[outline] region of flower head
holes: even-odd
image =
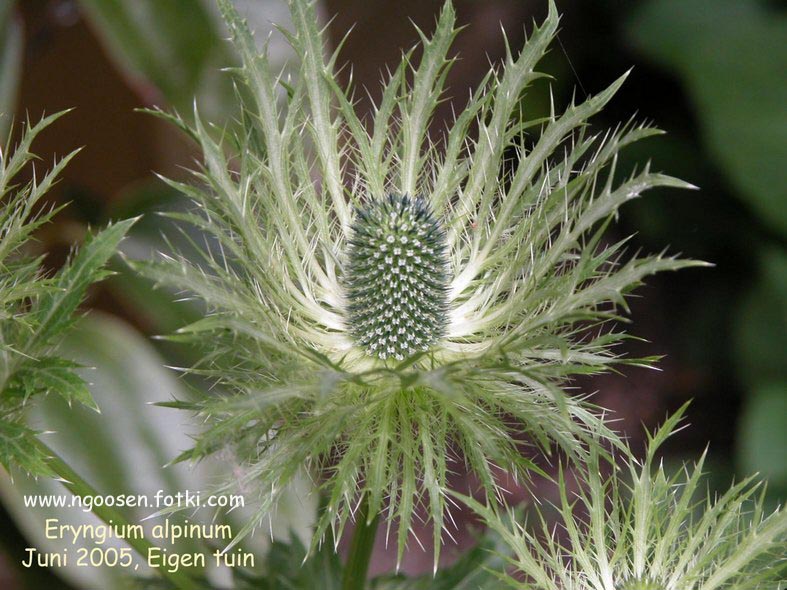
[[[369,354],[383,360],[392,358],[400,361],[419,351],[426,351],[444,335],[447,322],[448,265],[445,233],[424,199],[392,195],[373,201],[357,212],[351,230],[343,283],[346,294],[346,323],[355,343]]]
[[[598,436],[615,439],[586,399],[564,394],[570,375],[601,372],[621,360],[612,348],[626,336],[604,326],[618,318],[624,295],[650,274],[694,264],[662,256],[622,260],[623,242],[603,244],[601,234],[620,206],[654,186],[690,187],[679,180],[644,169],[620,180],[615,172],[618,151],[659,131],[631,124],[593,136],[585,123],[613,97],[625,75],[600,94],[536,122],[523,120],[520,101],[526,88],[541,75],[534,69],[558,28],[555,4],[519,55],[511,53],[486,76],[443,140],[433,141],[427,132],[453,59],[447,56],[456,31],[451,2],[445,3],[431,37],[423,33],[420,63],[407,52],[385,82],[380,100],[368,121],[355,114],[351,91],[336,83],[336,52],[326,60],[314,7],[304,0],[290,0],[295,31],[282,31],[301,60],[300,77],[286,81],[257,50],[251,34],[228,0],[219,1],[243,63],[235,72],[240,82],[238,126],[222,133],[169,116],[200,144],[204,161],[194,184],[171,183],[194,200],[195,212],[175,216],[210,235],[200,261],[177,255],[144,266],[151,277],[205,302],[206,318],[182,329],[177,337],[205,346],[205,360],[189,370],[214,380],[223,394],[176,405],[199,412],[207,426],[186,458],[199,458],[221,449],[232,449],[241,468],[240,486],[259,491],[258,516],[246,529],[256,527],[295,474],[305,467],[323,490],[326,505],[314,538],[334,527],[335,539],[362,500],[370,518],[384,510],[389,524],[398,520],[398,547],[404,549],[416,508],[422,505],[435,524],[435,553],[445,526],[447,475],[462,463],[476,474],[489,496],[498,494],[497,467],[525,479],[535,466],[520,452],[524,439],[546,451],[556,447],[577,459]]]

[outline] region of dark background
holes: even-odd
[[[712,485],[725,486],[732,477],[757,472],[770,479],[769,495],[773,503],[787,494],[787,342],[787,82],[787,12],[775,4],[750,0],[564,0],[558,3],[562,16],[560,36],[540,68],[555,77],[550,83],[557,107],[598,92],[633,65],[630,80],[594,124],[600,130],[631,118],[652,121],[669,133],[635,146],[623,155],[625,165],[652,160],[653,167],[700,186],[700,191],[655,190],[625,208],[614,231],[618,237],[634,234],[631,250],[668,251],[715,263],[715,267],[653,277],[632,301],[632,332],[648,341],[630,345],[629,354],[665,354],[658,371],[636,369],[579,383],[583,391],[599,391],[594,401],[614,411],[622,428],[636,441],[641,440],[641,424],[651,427],[690,398],[689,427],[671,440],[669,450],[676,460],[696,457],[709,444]],[[178,198],[154,179],[153,172],[179,177],[196,154],[168,125],[133,109],[153,105],[189,111],[195,93],[207,116],[219,122],[232,114],[231,92],[216,70],[234,59],[215,14],[196,0],[26,0],[16,3],[4,0],[0,9],[3,70],[0,111],[16,114],[17,121],[76,107],[37,140],[36,150],[45,164],[79,146],[86,148],[67,168],[51,198],[71,204],[39,237],[49,265],[56,267],[88,226],[163,208]],[[412,22],[429,33],[441,3],[431,0],[325,0],[322,15],[336,15],[328,28],[334,44],[355,24],[340,60],[352,64],[353,80],[374,92],[382,69],[418,40]],[[545,15],[545,1],[462,0],[456,3],[459,22],[468,25],[455,44],[460,57],[449,79],[451,101],[442,105],[434,133],[462,104],[489,64],[502,56],[501,22],[514,49],[524,42],[523,30]],[[88,305],[119,316],[146,335],[165,333],[178,325],[165,304],[147,297],[139,280],[122,273],[94,291]],[[27,544],[5,513],[1,519],[0,587],[38,588],[43,581],[17,569],[18,548]],[[282,18],[282,2],[238,0],[255,25]],[[549,86],[534,86],[523,101],[527,117],[546,113]],[[137,229],[141,239],[157,235],[156,221],[146,218]],[[166,359],[183,353],[161,348]]]

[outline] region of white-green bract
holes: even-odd
[[[566,396],[564,389],[571,375],[601,372],[622,361],[612,348],[626,336],[612,326],[628,292],[650,274],[695,264],[660,255],[623,260],[624,242],[605,243],[601,235],[620,207],[653,186],[690,187],[680,181],[645,168],[621,179],[615,172],[618,151],[659,131],[633,123],[591,135],[586,122],[614,96],[625,76],[597,95],[540,120],[525,120],[524,90],[541,75],[535,69],[558,28],[555,5],[518,55],[511,53],[487,74],[441,140],[432,140],[427,131],[437,103],[446,98],[444,84],[451,64],[450,47],[457,32],[452,4],[445,3],[431,37],[421,32],[422,57],[416,64],[410,50],[384,82],[380,102],[367,120],[358,119],[351,93],[336,82],[336,53],[324,60],[325,43],[313,5],[302,0],[290,0],[295,31],[282,30],[301,62],[295,81],[272,70],[265,54],[259,54],[248,28],[227,0],[219,2],[243,63],[234,72],[239,82],[240,115],[234,127],[209,129],[196,117],[193,126],[165,114],[199,143],[204,156],[194,184],[170,183],[194,200],[194,212],[174,216],[210,235],[211,248],[196,246],[203,260],[177,255],[143,266],[150,277],[206,303],[207,315],[175,336],[205,346],[204,361],[189,369],[214,381],[220,394],[195,402],[169,404],[198,412],[206,427],[185,459],[232,451],[238,476],[225,486],[257,491],[257,516],[242,533],[257,527],[299,470],[314,474],[324,501],[314,539],[322,539],[332,526],[335,540],[362,501],[369,521],[381,512],[389,524],[398,522],[397,545],[403,551],[417,508],[435,523],[434,545],[437,556],[445,530],[447,475],[467,466],[490,496],[498,494],[497,467],[525,480],[534,467],[520,452],[525,440],[547,452],[556,446],[573,458],[581,458],[596,436],[615,439],[586,398]],[[369,354],[374,342],[364,340],[364,326],[379,328],[384,321],[353,297],[353,228],[359,227],[358,212],[371,211],[390,195],[420,200],[444,233],[445,302],[413,297],[412,327],[429,346],[412,354],[396,339],[392,354]],[[365,301],[385,301],[385,297],[364,290]]]
[[[512,562],[528,582],[517,581],[501,573],[508,586],[525,590],[782,590],[787,582],[787,515],[781,508],[766,513],[763,488],[750,477],[734,485],[721,495],[702,498],[702,472],[705,455],[692,467],[688,466],[670,477],[662,465],[654,466],[658,449],[674,430],[684,411],[685,405],[650,437],[646,456],[640,467],[631,453],[626,453],[627,465],[607,478],[601,475],[602,461],[598,452],[592,450],[586,467],[581,469],[579,493],[569,492],[566,480],[561,477],[558,525],[563,529],[562,542],[553,528],[542,521],[541,535],[515,523],[513,512],[501,519],[495,511],[470,499],[466,499],[503,538],[513,553]]]

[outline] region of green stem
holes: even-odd
[[[368,496],[365,495],[362,499],[356,518],[356,527],[351,542],[350,550],[343,577],[342,590],[364,590],[366,586],[366,580],[370,559],[372,552],[379,520],[379,515],[375,514],[371,521],[368,520]]]
[[[31,437],[34,444],[45,454],[49,457],[48,464],[55,474],[60,478],[63,485],[74,494],[82,498],[99,496],[99,492],[77,474],[73,469],[48,446],[35,437]],[[181,571],[171,572],[163,568],[156,568],[157,572],[164,577],[175,587],[182,590],[196,590],[201,587],[190,577]],[[111,507],[93,505],[92,512],[106,524],[125,526],[130,524],[127,518],[118,511]],[[145,537],[124,539],[140,556],[147,559],[149,549],[155,546],[146,539]]]

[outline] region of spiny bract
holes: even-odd
[[[336,540],[362,501],[370,518],[384,511],[390,532],[396,522],[399,555],[411,537],[413,519],[422,507],[434,524],[433,548],[437,559],[446,531],[448,479],[451,472],[470,470],[490,497],[501,494],[500,469],[525,482],[536,466],[521,453],[526,440],[546,453],[557,447],[574,460],[581,459],[597,436],[617,440],[586,397],[565,394],[572,375],[600,373],[621,362],[647,364],[648,359],[623,361],[614,347],[627,337],[616,327],[628,293],[650,274],[697,264],[661,255],[623,259],[625,241],[602,240],[604,229],[623,205],[655,186],[691,188],[689,184],[645,168],[622,173],[617,170],[617,153],[633,142],[658,134],[656,129],[631,123],[594,135],[587,122],[613,98],[625,75],[597,95],[533,122],[522,119],[524,93],[542,75],[535,69],[558,29],[555,3],[518,55],[511,50],[488,72],[441,139],[429,133],[454,59],[450,49],[457,31],[452,3],[444,4],[431,36],[419,30],[423,46],[418,60],[408,51],[386,79],[374,111],[363,121],[355,111],[353,91],[337,82],[337,53],[327,56],[314,5],[306,0],[289,0],[294,31],[280,29],[300,60],[296,80],[275,71],[229,0],[218,0],[243,65],[233,71],[239,82],[237,125],[205,126],[196,112],[193,124],[164,114],[198,142],[204,157],[193,184],[169,182],[193,201],[195,210],[173,216],[207,234],[202,249],[187,235],[200,257],[173,253],[156,262],[132,263],[158,282],[203,301],[206,317],[180,330],[176,337],[204,347],[204,359],[189,369],[214,383],[217,394],[171,405],[196,412],[206,427],[184,459],[199,459],[216,452],[232,453],[239,467],[220,492],[242,487],[257,513],[235,539],[258,527],[295,476],[304,470],[314,475],[326,499],[313,536],[316,543],[332,528]],[[415,221],[422,223],[423,239],[404,226]],[[408,254],[411,237],[420,244]]]
[[[444,232],[424,199],[390,195],[357,210],[352,229],[346,274],[348,306],[347,320],[350,331],[358,344],[372,355],[400,360],[418,351],[425,351],[444,334],[446,325],[448,270]]]
[[[605,463],[597,448],[593,449],[585,466],[575,466],[560,473],[557,526],[566,534],[555,534],[556,528],[545,515],[541,517],[541,530],[535,531],[518,524],[511,509],[503,519],[493,510],[471,499],[466,500],[504,540],[513,555],[512,562],[529,584],[511,581],[511,585],[522,590],[723,590],[783,590],[787,570],[787,515],[781,507],[767,512],[763,486],[750,477],[715,495],[702,488],[705,453],[694,466],[687,465],[669,475],[657,454],[666,439],[675,431],[686,409],[685,404],[651,435],[644,460],[639,461],[628,447],[622,448],[626,466],[621,469]]]

